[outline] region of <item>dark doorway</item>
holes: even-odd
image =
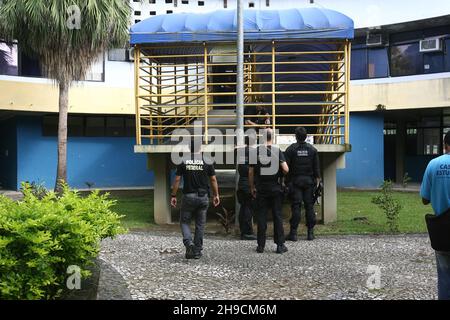
[[[16,129],[16,118],[9,118],[9,116],[0,114],[0,189],[17,190],[17,152]]]
[[[392,123],[385,123],[384,138],[384,156],[385,180],[395,181],[396,177],[396,125]]]
[[[212,102],[216,105],[213,109],[221,109],[236,110],[236,75],[237,69],[236,65],[228,65],[224,66],[223,65],[219,66],[212,66],[212,73],[214,74],[211,78],[212,83],[217,84],[213,86],[213,93],[234,93],[231,95],[215,95]]]

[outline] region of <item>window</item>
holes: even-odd
[[[166,5],[167,4],[169,4],[173,3],[173,0],[165,0]]]
[[[223,3],[224,1],[224,6],[223,4],[224,8],[228,8],[228,0],[224,0]]]
[[[112,49],[108,51],[108,60],[111,61],[129,61],[129,50],[127,49],[122,49],[118,48],[120,49]]]
[[[266,0],[266,7],[270,7],[270,0]]]
[[[124,118],[120,117],[107,117],[106,120],[106,136],[115,137],[120,136],[125,136]]]
[[[449,38],[444,41],[444,42],[446,54],[445,57],[445,71],[450,72],[450,38]]]
[[[384,129],[384,135],[396,135],[396,129]]]
[[[363,79],[367,78],[367,58],[366,49],[353,49],[351,55],[351,78],[354,79]]]
[[[93,64],[90,69],[87,73],[85,79],[87,81],[97,81],[99,82],[104,81],[104,58],[103,53]]]
[[[135,121],[134,117],[114,116],[78,116],[69,115],[68,120],[68,136],[73,137],[134,137],[136,133]],[[58,132],[58,115],[47,115],[42,118],[42,132],[43,136],[57,136]]]
[[[184,4],[189,4],[189,0],[182,0],[181,3]]]
[[[363,79],[372,78],[389,77],[389,66],[388,59],[387,48],[363,48],[359,49],[352,50],[351,79]]]
[[[136,16],[141,16],[141,11],[135,11],[134,14]]]
[[[423,130],[423,154],[426,155],[436,155],[440,154],[439,145],[440,147],[440,128],[428,128]]]
[[[139,23],[140,22],[142,21],[138,19],[136,21],[135,19],[135,24]]]
[[[8,44],[4,42],[0,42],[0,74],[3,75],[18,76],[19,72],[18,67],[18,55],[17,44]]]
[[[86,118],[85,131],[85,135],[89,137],[94,137],[105,136],[105,118],[103,117],[88,117]]]
[[[156,11],[150,11],[150,15],[156,15]]]
[[[431,73],[444,72],[445,70],[445,61],[443,52],[431,52],[429,53],[424,53],[423,56],[423,61],[424,65],[423,66],[424,70],[422,71],[426,74],[427,73]]]
[[[367,56],[368,64],[368,78],[374,78],[389,77],[389,64],[388,59],[387,48],[374,48],[372,49],[368,49],[368,58]]]
[[[198,1],[198,6],[204,6],[205,2],[204,4],[204,1]]]
[[[252,2],[249,3],[249,8],[254,8],[255,6],[256,5]]]
[[[397,45],[392,46],[390,51],[391,67],[391,76],[405,76],[410,75],[417,74],[421,73],[421,65],[422,61],[421,56],[419,52],[419,42],[409,44]]]
[[[43,137],[44,136],[57,136],[58,132],[58,117],[56,116],[44,116],[42,122]]]
[[[171,10],[167,10],[166,12],[167,14],[171,14],[174,12]]]
[[[68,135],[74,137],[80,137],[84,135],[84,118],[80,116],[69,116],[68,119]]]
[[[136,127],[135,118],[125,118],[125,130],[124,135],[128,137],[134,137],[136,134]]]
[[[29,57],[29,56],[22,52],[20,54],[20,70],[19,72],[20,76],[31,77],[43,77],[41,70],[40,64],[38,59],[33,57]]]
[[[156,2],[156,0],[149,0],[150,5],[151,4],[155,4]]]

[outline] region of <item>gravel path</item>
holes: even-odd
[[[255,253],[256,243],[209,237],[205,239],[204,257],[200,260],[185,260],[180,234],[168,234],[134,233],[104,241],[100,257],[103,261],[98,295],[98,299],[318,299],[436,299],[436,277],[434,253],[430,247],[428,237],[420,235],[390,236],[362,236],[328,237],[320,238],[313,242],[300,241],[296,243],[287,243],[290,252],[279,256],[272,251],[276,248],[268,241],[265,254]],[[376,272],[368,273],[369,265],[374,271],[378,266],[381,271],[381,288],[369,290],[367,286],[368,278]]]

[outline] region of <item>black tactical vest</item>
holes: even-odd
[[[291,159],[290,168],[290,175],[294,177],[299,176],[304,176],[313,177],[314,174],[313,169],[313,163],[315,154],[317,151],[310,144],[306,143],[297,143],[292,146],[293,149],[290,154],[290,161]]]

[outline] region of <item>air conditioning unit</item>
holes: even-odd
[[[129,61],[133,62],[135,57],[134,58],[135,52],[135,51],[134,47],[131,48],[127,50],[128,57],[128,61]]]
[[[369,33],[367,35],[366,41],[366,45],[369,47],[382,46],[386,44],[387,42],[384,37],[383,34],[379,33],[375,34]]]
[[[443,43],[441,38],[426,38],[428,39],[421,40],[420,43],[420,52],[431,52],[442,51],[443,47]]]

